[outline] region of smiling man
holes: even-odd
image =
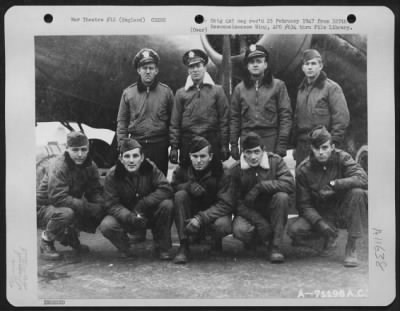
[[[247,68],[247,75],[243,81],[236,86],[232,95],[231,108],[230,134],[231,154],[234,159],[239,160],[239,154],[238,141],[240,137],[241,141],[249,132],[255,132],[261,137],[265,150],[276,153],[283,157],[285,156],[290,132],[292,124],[292,111],[289,98],[286,87],[284,82],[273,77],[269,65],[269,55],[267,51],[263,46],[257,45],[252,45],[246,50],[244,61]]]
[[[232,192],[235,197],[234,203],[236,207],[235,218],[233,222],[233,233],[234,237],[242,241],[246,247],[250,247],[254,246],[257,238],[259,239],[269,247],[269,259],[271,263],[282,263],[284,260],[284,256],[281,251],[281,246],[285,227],[287,220],[289,204],[289,196],[294,190],[294,182],[293,177],[282,158],[274,154],[265,151],[261,137],[255,133],[251,132],[242,140],[242,148],[243,152],[239,161],[230,170],[233,188]]]
[[[88,252],[89,248],[85,245],[81,244],[78,237],[80,229],[93,234],[104,216],[103,203],[103,190],[100,183],[98,169],[89,155],[89,141],[85,134],[78,132],[72,132],[67,135],[67,145],[65,153],[56,158],[50,165],[37,190],[37,215],[39,227],[46,227],[41,236],[40,249],[43,258],[49,260],[58,260],[62,258],[61,254],[56,251],[53,241],[58,240],[62,245],[70,246],[78,253]]]
[[[295,152],[296,164],[299,165],[307,156],[309,152],[310,146],[308,138],[308,134],[316,125],[324,125],[331,133],[333,142],[338,148],[343,143],[346,130],[349,124],[350,118],[346,100],[340,86],[335,82],[328,78],[326,74],[323,70],[323,64],[321,54],[316,50],[310,49],[303,52],[303,59],[302,69],[305,76],[298,89],[294,121],[293,136],[294,143],[296,147]]]
[[[185,86],[176,92],[174,107],[172,111],[170,131],[170,141],[171,149],[169,158],[172,163],[178,163],[178,150],[180,151],[179,162],[189,161],[188,155],[190,143],[195,136],[201,136],[207,139],[211,143],[215,157],[219,160],[226,161],[229,157],[229,111],[228,102],[224,90],[220,85],[216,85],[207,71],[208,55],[201,50],[195,49],[186,52],[183,57],[183,62],[188,68],[188,76]]]
[[[117,135],[119,144],[123,138],[132,137],[141,144],[143,153],[156,164],[159,169],[166,175],[168,170],[168,141],[170,118],[173,101],[173,94],[170,88],[157,80],[160,58],[156,51],[148,48],[144,48],[137,53],[133,61],[134,66],[139,76],[138,81],[124,90],[121,98],[117,120]]]
[[[210,228],[214,237],[214,249],[218,251],[222,250],[222,238],[231,233],[232,204],[232,196],[230,192],[230,178],[224,174],[221,162],[215,159],[211,144],[204,137],[195,137],[192,142],[189,148],[189,152],[191,164],[186,166],[182,165],[178,166],[173,173],[172,183],[175,193],[175,221],[180,241],[180,247],[177,254],[174,259],[174,263],[179,264],[185,264],[189,259],[189,235],[197,235],[206,228]]]
[[[106,177],[104,186],[105,198],[105,207],[108,214],[100,225],[100,230],[103,234],[121,253],[125,257],[133,257],[134,253],[130,247],[127,233],[134,233],[140,230],[144,230],[148,227],[152,230],[155,254],[162,260],[167,260],[171,259],[169,252],[171,245],[171,228],[174,212],[172,198],[172,189],[163,173],[158,169],[154,163],[145,158],[141,146],[135,139],[126,138],[121,141],[119,159],[117,163],[109,172]]]
[[[363,219],[365,222],[368,199],[367,191],[368,181],[367,175],[360,165],[354,161],[348,153],[335,148],[331,135],[324,126],[318,126],[309,133],[310,147],[309,156],[296,168],[296,206],[300,216],[288,229],[288,234],[292,237],[294,245],[303,245],[305,237],[324,237],[324,245],[321,256],[330,256],[336,247],[337,228],[342,227],[348,229],[348,238],[345,252],[344,267],[355,267],[359,265],[356,250],[356,242],[363,234]]]

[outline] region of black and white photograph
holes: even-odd
[[[290,301],[290,305],[368,305],[376,295],[376,279],[394,270],[394,236],[394,194],[391,183],[378,179],[385,175],[378,169],[393,165],[390,151],[386,161],[375,158],[386,130],[375,125],[394,127],[390,120],[382,121],[391,107],[378,116],[379,106],[394,100],[381,92],[382,102],[376,102],[376,78],[370,73],[381,60],[374,44],[378,36],[369,29],[355,27],[365,14],[333,14],[324,10],[318,20],[311,14],[299,18],[299,13],[275,18],[254,8],[241,15],[235,9],[229,14],[194,14],[190,32],[165,27],[166,35],[156,31],[93,31],[93,25],[124,25],[167,22],[170,11],[149,17],[144,14],[75,14],[65,14],[67,23],[87,25],[89,31],[68,31],[59,24],[61,31],[36,30],[27,35],[30,70],[25,83],[27,103],[16,109],[6,97],[6,107],[12,121],[25,106],[32,126],[28,127],[30,156],[17,155],[29,163],[29,191],[24,222],[29,236],[28,241],[11,245],[16,239],[8,238],[8,283],[13,300],[30,288],[30,301],[40,305],[114,305],[124,299],[124,305],[211,305],[285,305]],[[22,136],[10,131],[20,125],[8,121],[7,157],[11,140]],[[22,211],[15,211],[7,204],[7,223],[13,224]],[[378,211],[379,191],[388,193],[386,210]],[[18,58],[8,54],[7,65],[21,69]],[[43,15],[45,23],[57,25],[57,15]],[[9,170],[24,169],[10,158]],[[11,181],[14,198],[18,197],[17,185]],[[394,283],[388,282],[388,293],[394,291]],[[8,82],[21,77],[22,70]],[[11,92],[19,93],[17,89],[5,86]],[[387,215],[377,220],[381,212]]]

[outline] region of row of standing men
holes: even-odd
[[[292,123],[290,103],[284,83],[273,77],[268,69],[268,53],[262,46],[250,46],[245,55],[249,78],[238,85],[233,93],[230,117],[225,94],[221,87],[214,84],[205,69],[207,55],[199,50],[189,50],[182,59],[189,69],[189,75],[185,87],[177,91],[174,105],[172,90],[156,80],[159,58],[156,52],[150,49],[142,49],[133,60],[140,77],[138,82],[124,90],[118,115],[119,160],[106,176],[103,198],[96,180],[96,170],[88,155],[87,137],[79,133],[71,133],[67,140],[67,151],[49,169],[38,190],[38,222],[46,228],[41,237],[41,251],[49,259],[61,259],[54,247],[54,239],[81,251],[86,249],[79,241],[76,233],[79,228],[93,232],[99,224],[103,234],[126,256],[132,256],[127,233],[152,228],[156,251],[160,259],[172,259],[169,250],[171,243],[170,230],[174,218],[180,240],[180,247],[174,259],[174,263],[187,263],[189,256],[189,237],[211,227],[215,240],[215,248],[220,250],[222,236],[232,233],[249,247],[260,241],[269,245],[269,261],[275,263],[284,262],[281,246],[291,195],[294,191],[294,180],[282,158],[285,154]],[[334,147],[343,140],[349,118],[346,103],[341,89],[322,72],[321,54],[314,50],[306,50],[303,59],[303,70],[306,76],[299,89],[295,121],[298,164],[296,206],[301,216],[288,228],[294,245],[304,245],[303,238],[315,234],[324,236],[323,254],[327,255],[335,248],[338,224],[346,227],[349,233],[344,266],[358,266],[354,242],[361,236],[363,219],[367,203],[367,176],[360,166],[345,152]],[[180,166],[174,171],[171,186],[166,179],[169,143],[172,147],[168,158],[174,163],[178,163],[178,149]],[[228,172],[224,172],[221,161],[228,159],[230,153],[238,161]],[[241,151],[237,146],[240,137]],[[298,161],[309,155],[305,161]],[[235,216],[232,225],[232,212]]]
[[[153,49],[141,49],[134,58],[134,64],[139,76],[138,81],[125,89],[122,95],[117,120],[117,131],[118,141],[126,137],[132,137],[140,142],[147,156],[166,174],[168,167],[168,148],[171,147],[169,159],[172,163],[178,163],[178,149],[180,163],[187,160],[188,146],[194,136],[201,136],[210,141],[217,157],[224,161],[231,155],[235,160],[239,160],[239,141],[251,131],[260,135],[267,151],[276,153],[281,156],[285,156],[290,136],[296,148],[296,159],[298,164],[307,156],[309,148],[307,135],[316,125],[324,125],[331,133],[335,144],[338,148],[343,142],[350,118],[346,100],[340,86],[324,74],[322,58],[317,50],[306,50],[303,54],[303,69],[305,76],[298,89],[295,114],[293,118],[289,96],[284,82],[274,77],[270,71],[268,51],[261,45],[252,45],[246,50],[244,61],[247,71],[247,77],[234,88],[229,108],[228,100],[222,87],[215,84],[207,71],[208,55],[201,50],[190,50],[183,55],[183,62],[188,68],[188,76],[185,86],[177,90],[175,96],[170,88],[157,80],[159,57]]]

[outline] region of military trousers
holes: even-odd
[[[233,236],[246,244],[251,244],[257,236],[259,238],[265,242],[271,242],[273,246],[279,247],[282,242],[284,231],[287,221],[288,211],[290,203],[290,199],[288,194],[283,192],[278,192],[269,197],[264,195],[265,200],[257,200],[257,205],[251,209],[242,203],[238,205],[237,214],[233,221]]]
[[[57,240],[69,246],[68,240],[78,232],[83,231],[91,233],[95,232],[97,227],[100,223],[104,215],[102,211],[102,207],[98,204],[94,203],[89,203],[88,206],[92,208],[96,213],[90,213],[86,211],[79,213],[68,207],[56,207],[52,205],[41,207],[38,212],[37,217],[39,227],[45,228],[46,233],[48,240]]]
[[[335,229],[340,228],[344,228],[348,230],[348,236],[351,238],[357,238],[361,237],[367,227],[367,221],[368,191],[358,188],[353,188],[345,193],[342,199],[335,202],[330,202],[329,207],[323,206],[315,210],[320,214],[322,219]],[[318,238],[320,234],[307,219],[300,216],[288,227],[288,235],[292,238],[298,237],[306,239]]]
[[[174,206],[172,200],[164,200],[151,210],[145,211],[145,215],[148,220],[147,228],[151,229],[154,242],[161,251],[166,251],[171,248],[172,244],[171,239],[171,228],[173,220],[174,210]],[[107,215],[100,224],[99,228],[103,235],[118,249],[123,250],[129,247],[128,238],[127,233],[132,233],[137,232],[138,229],[126,223],[120,223],[113,215]]]
[[[178,235],[180,240],[184,240],[188,238],[188,237],[185,231],[185,221],[191,218],[200,211],[209,208],[206,206],[201,206],[186,190],[181,190],[175,193],[175,224],[177,229]],[[229,215],[225,215],[218,218],[212,223],[207,226],[209,228],[202,228],[205,230],[209,229],[212,236],[218,239],[222,238],[232,233],[232,218],[230,214]]]
[[[151,161],[155,163],[159,170],[166,176],[167,176],[168,170],[168,149],[169,145],[168,138],[167,136],[163,141],[151,143],[147,143],[146,141],[139,141],[142,147],[142,150],[146,158],[150,159]]]

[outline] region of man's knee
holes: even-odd
[[[224,216],[219,218],[213,223],[213,227],[217,235],[222,237],[228,235],[232,233],[232,223],[231,216]]]
[[[163,211],[169,214],[172,214],[174,211],[174,205],[172,200],[166,199],[168,200],[164,200],[160,203],[159,208]]]
[[[282,202],[289,202],[290,198],[288,193],[284,192],[278,192],[274,194],[272,198],[277,201]]]
[[[310,233],[312,228],[310,223],[308,221],[301,217],[298,217],[292,222],[288,225],[287,234],[292,238],[296,236],[302,235],[306,235]]]
[[[367,196],[367,192],[368,194],[367,190],[359,188],[354,188],[349,190],[349,195],[351,195],[353,197],[362,198],[366,198]]]
[[[249,243],[254,235],[255,227],[246,220],[240,216],[236,216],[234,220],[232,226],[233,236],[238,239],[246,243]]]
[[[189,198],[189,195],[187,191],[185,190],[180,190],[176,192],[174,196],[174,199],[176,203],[181,203]]]
[[[53,220],[61,221],[64,223],[69,224],[73,223],[73,222],[75,218],[75,213],[71,208],[65,207],[57,207],[59,208],[55,208],[55,210],[51,218]]]
[[[357,208],[367,208],[368,202],[368,191],[360,188],[354,188],[349,190],[346,194],[346,196],[343,202],[349,211],[353,210]]]
[[[290,201],[290,197],[288,193],[282,192],[276,192],[272,197],[271,205],[278,206],[286,210],[289,208]]]
[[[117,229],[121,227],[120,226],[118,222],[113,216],[109,215],[107,215],[102,221],[99,226],[99,229],[100,231],[105,237],[110,236],[111,233]]]

